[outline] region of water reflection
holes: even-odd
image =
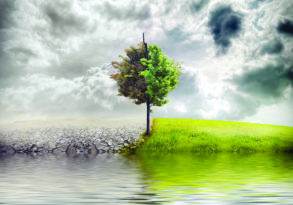
[[[175,202],[197,203],[206,204],[210,203],[217,204],[237,203],[241,202],[254,203],[262,202],[267,203],[271,202],[288,204],[293,203],[293,163],[292,156],[284,155],[268,155],[262,154],[246,155],[226,154],[204,155],[163,155],[159,156],[145,155],[125,157],[117,155],[108,155],[104,154],[92,159],[59,157],[50,155],[39,157],[22,156],[16,155],[12,157],[0,159],[0,204],[84,204],[88,203],[117,204],[171,204]]]
[[[159,195],[169,199],[169,201],[177,201],[205,203],[246,203],[286,203],[284,204],[293,203],[293,160],[292,155],[253,154],[249,155],[231,154],[196,155],[188,154],[165,154],[152,156],[144,155],[132,158],[139,164],[140,168],[144,174],[144,180],[150,189]]]
[[[96,203],[125,204],[129,202],[157,202],[155,194],[148,192],[145,185],[141,179],[141,175],[135,163],[123,157],[116,155],[98,155],[95,159],[77,158],[71,158],[51,156],[36,157],[22,156],[16,156],[9,158],[0,159],[0,202],[6,204],[77,204]]]

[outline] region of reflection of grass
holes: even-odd
[[[149,155],[145,153],[140,153],[134,157],[142,170],[145,176],[146,181],[151,189],[161,191],[167,190],[179,193],[180,192],[187,194],[189,192],[198,193],[212,191],[217,191],[221,192],[225,190],[231,190],[245,187],[243,186],[267,184],[292,182],[293,178],[293,163],[292,156],[267,154],[251,154],[247,155],[241,154],[230,154],[226,153],[218,154],[169,154],[163,154]]]
[[[150,153],[159,152],[216,152],[222,151],[231,152],[272,152],[293,151],[293,127],[280,126],[256,124],[252,123],[234,122],[203,120],[181,119],[154,119],[153,124],[152,133],[150,137],[143,145],[138,148],[138,152],[146,152]]]

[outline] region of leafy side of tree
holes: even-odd
[[[149,56],[147,60],[146,58],[141,59],[141,63],[147,68],[139,73],[146,79],[147,89],[146,93],[150,101],[151,105],[156,106],[161,106],[167,103],[167,94],[175,88],[178,82],[179,77],[180,73],[180,65],[176,63],[171,59],[167,57],[157,45],[150,45],[148,48],[149,52]]]
[[[168,93],[175,88],[179,78],[180,72],[180,65],[176,63],[171,59],[166,56],[158,46],[154,45],[147,46],[147,43],[142,43],[135,47],[131,47],[125,50],[126,56],[120,56],[121,60],[120,63],[116,61],[112,62],[113,67],[119,71],[111,76],[117,83],[119,88],[118,89],[119,94],[134,100],[134,104],[139,104],[146,103],[147,111],[147,125],[146,134],[149,135],[150,131],[150,118],[151,106],[161,106],[167,103],[167,99],[166,98]]]

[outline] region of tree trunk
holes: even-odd
[[[146,103],[147,109],[147,113],[145,114],[147,114],[146,118],[147,116],[146,123],[146,135],[149,136],[150,134],[150,110],[151,112],[150,108],[151,108],[150,102],[148,99]]]
[[[147,117],[146,122],[146,135],[149,136],[150,134],[150,119],[151,103],[149,98],[147,95],[146,107],[147,105],[147,114],[146,112],[147,116],[145,117]],[[145,37],[143,32],[143,42],[145,49],[145,58],[148,59],[148,50],[147,43],[145,41]]]

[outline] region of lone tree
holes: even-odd
[[[177,86],[180,73],[180,65],[167,57],[157,45],[147,45],[144,38],[144,33],[143,36],[143,42],[134,47],[132,47],[125,49],[126,56],[120,56],[121,60],[120,62],[114,61],[112,63],[113,67],[119,71],[111,76],[117,83],[119,88],[119,94],[134,100],[134,104],[138,104],[146,103],[147,112],[146,127],[146,135],[150,135],[150,114],[152,106],[161,106],[167,103],[167,94]]]

